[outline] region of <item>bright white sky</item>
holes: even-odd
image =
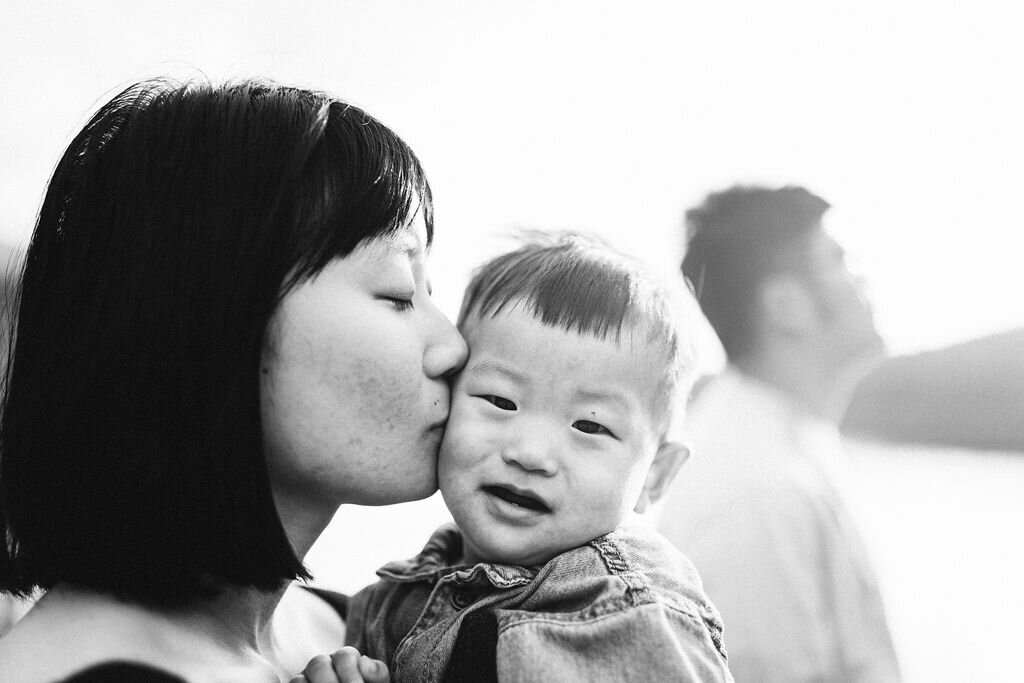
[[[362,106],[396,129],[420,155],[434,186],[439,224],[433,262],[435,290],[446,310],[454,315],[466,276],[475,264],[508,244],[499,236],[514,227],[557,227],[596,231],[626,250],[673,268],[682,255],[681,213],[707,192],[738,181],[803,184],[832,201],[831,227],[871,284],[880,328],[895,351],[912,351],[1024,324],[1024,269],[1019,267],[1024,221],[1023,28],[1013,2],[792,1],[636,2],[341,0],[277,2],[67,0],[5,3],[0,29],[0,241],[25,244],[46,178],[63,148],[94,108],[117,89],[143,76],[201,71],[214,79],[255,74],[325,89]],[[361,549],[344,557],[319,548],[310,561],[349,568],[337,583],[348,589],[379,561],[363,551],[374,544],[382,560],[410,552],[408,512],[400,507],[347,517],[347,540]],[[444,512],[435,499],[419,524],[430,524]]]
[[[1024,106],[1020,85],[1024,48],[1012,2],[923,2],[556,2],[529,0],[506,3],[392,1],[254,2],[191,0],[169,3],[98,0],[7,4],[0,27],[0,80],[5,104],[0,109],[0,240],[25,241],[46,179],[62,148],[87,116],[112,90],[144,75],[201,70],[213,78],[258,74],[320,87],[358,103],[397,129],[421,155],[435,188],[440,222],[434,269],[440,298],[454,312],[466,274],[475,263],[505,245],[493,236],[518,226],[575,228],[599,232],[625,249],[673,267],[682,254],[681,213],[710,190],[738,181],[804,184],[833,202],[832,226],[872,285],[880,327],[895,351],[916,350],[1024,323],[1024,308],[1013,294],[1024,289],[1024,269],[1017,267],[1024,213],[1019,184],[1024,181]]]

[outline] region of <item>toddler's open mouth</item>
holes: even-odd
[[[551,510],[543,501],[527,492],[521,491],[517,492],[503,486],[495,485],[490,485],[482,487],[484,491],[514,505],[539,512],[551,512]]]

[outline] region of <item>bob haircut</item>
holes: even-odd
[[[56,168],[45,195],[25,261],[6,377],[7,385],[0,440],[0,589],[21,595],[65,581],[137,602],[174,607],[235,587],[278,588],[284,581],[309,575],[288,542],[274,505],[263,452],[260,405],[260,364],[268,323],[279,302],[291,289],[364,242],[391,235],[423,212],[429,243],[433,234],[431,193],[418,159],[394,132],[358,108],[321,93],[253,80],[219,85],[152,80],[128,87],[98,111],[71,143]]]
[[[810,238],[822,230],[822,220],[830,205],[823,199],[801,187],[789,186],[776,189],[753,186],[736,186],[707,197],[701,205],[686,212],[688,245],[681,269],[685,277],[694,285],[700,305],[719,338],[730,361],[743,362],[755,351],[758,342],[757,311],[759,305],[758,290],[765,279],[783,272],[800,273],[807,266],[807,246]]]
[[[677,394],[690,392],[696,373],[696,305],[685,291],[657,277],[641,262],[625,256],[597,238],[569,232],[534,232],[524,234],[524,243],[520,248],[492,259],[475,270],[465,293],[458,320],[461,331],[475,319],[497,315],[508,306],[522,306],[545,325],[622,344],[625,333],[637,353],[648,353],[648,346],[661,351],[666,377],[661,387],[663,411],[659,418],[670,417]]]

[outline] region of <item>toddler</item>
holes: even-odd
[[[468,362],[454,383],[451,410],[438,464],[439,488],[455,522],[438,530],[415,559],[388,564],[378,572],[380,581],[355,595],[350,606],[347,642],[367,656],[385,661],[396,681],[730,681],[718,613],[705,596],[693,565],[653,530],[622,526],[632,511],[642,512],[663,494],[689,452],[669,437],[676,397],[690,391],[694,361],[692,327],[680,323],[688,304],[662,286],[639,264],[598,243],[573,234],[535,240],[478,268],[467,290],[457,324],[471,349]]]

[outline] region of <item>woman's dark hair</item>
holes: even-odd
[[[16,305],[0,443],[0,589],[23,595],[64,581],[144,603],[176,606],[234,587],[272,589],[307,572],[288,543],[273,502],[263,452],[259,394],[260,360],[268,322],[284,294],[363,242],[396,232],[421,211],[432,239],[432,195],[417,157],[392,131],[360,109],[317,92],[250,80],[221,86],[155,80],[128,87],[100,109],[69,145],[50,181],[26,257]]]

